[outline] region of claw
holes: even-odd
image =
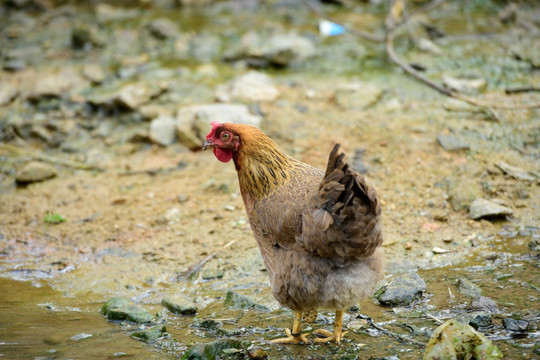
[[[309,343],[309,340],[302,334],[293,335],[290,329],[286,328],[285,330],[287,337],[283,338],[279,338],[271,341],[271,343],[276,344],[298,344],[302,343],[307,344]]]
[[[324,338],[313,339],[315,343],[322,343],[333,342],[339,345],[343,337],[347,332],[342,332],[343,314],[343,310],[337,310],[336,313],[333,333],[328,331],[324,329],[319,329],[314,331],[313,334],[320,335]]]

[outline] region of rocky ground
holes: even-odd
[[[10,315],[28,308],[33,317],[16,316],[0,329],[6,341],[0,350],[7,358],[20,354],[58,358],[91,356],[100,347],[99,356],[154,358],[196,357],[205,345],[222,357],[319,358],[353,358],[420,359],[431,334],[443,320],[456,319],[486,335],[509,359],[538,357],[539,240],[540,112],[534,108],[515,110],[473,106],[439,94],[411,78],[389,62],[383,45],[367,42],[349,32],[335,37],[323,37],[318,30],[319,19],[299,2],[211,1],[203,6],[169,1],[140,1],[136,7],[102,2],[6,1],[0,7],[0,139],[0,269],[5,303],[15,305],[0,310]],[[350,331],[343,345],[271,346],[265,340],[279,337],[292,320],[291,313],[279,307],[270,294],[264,268],[245,215],[233,165],[219,163],[210,152],[198,151],[211,121],[243,122],[259,126],[293,157],[322,168],[333,143],[341,142],[350,162],[375,186],[383,204],[387,276],[376,295],[348,313],[344,324]],[[395,41],[398,54],[434,81],[494,104],[539,103],[540,9],[533,1],[510,4],[477,0],[462,6],[451,1],[413,19]],[[375,1],[324,6],[323,10],[356,27],[380,34],[388,7]],[[42,324],[52,313],[61,315],[54,338],[32,330],[30,318]],[[309,328],[330,327],[332,313],[323,313]],[[136,308],[141,318],[132,318],[125,308]],[[113,315],[99,313],[106,301]],[[399,341],[382,327],[408,339]],[[72,317],[85,320],[73,327]]]

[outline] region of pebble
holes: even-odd
[[[157,325],[148,329],[140,330],[132,333],[131,336],[137,339],[148,343],[149,342],[154,342],[159,338],[165,335],[166,333],[166,326],[164,325]]]
[[[228,211],[232,211],[236,210],[236,207],[233,205],[227,205],[223,208]]]
[[[451,89],[459,92],[468,93],[477,93],[483,91],[487,86],[487,81],[483,79],[479,78],[460,78],[454,77],[447,75],[442,75],[442,81],[445,86]]]
[[[482,290],[480,287],[469,280],[464,278],[460,278],[457,283],[458,289],[459,292],[465,295],[474,299],[480,297],[482,294]]]
[[[471,306],[472,309],[478,311],[484,311],[489,314],[496,314],[500,313],[500,312],[496,303],[494,300],[488,297],[483,296],[479,296],[472,301]]]
[[[181,217],[181,211],[177,208],[175,207],[170,209],[165,213],[164,217],[168,224],[170,225],[175,223],[179,221]]]
[[[466,150],[470,148],[469,143],[457,136],[453,134],[443,135],[442,134],[437,137],[438,144],[439,143],[443,149],[447,151],[451,151]]]
[[[92,334],[83,333],[79,333],[71,337],[70,340],[75,341],[77,341],[92,337]]]
[[[399,275],[390,280],[390,282],[382,287],[376,292],[375,296],[382,305],[391,306],[406,306],[411,304],[416,299],[422,296],[427,288],[425,281],[415,272],[410,272],[410,273]]]
[[[163,146],[167,146],[172,144],[176,140],[175,125],[175,119],[170,116],[161,116],[151,121],[149,131],[149,137],[152,142]]]
[[[513,214],[513,210],[507,207],[503,206],[491,201],[482,198],[478,198],[470,205],[469,212],[469,217],[475,220],[483,218],[496,217],[504,216]]]
[[[454,211],[462,211],[468,209],[474,200],[482,196],[483,192],[481,187],[474,179],[470,179],[453,177],[450,182],[448,189],[448,195],[449,201]]]
[[[184,203],[188,201],[190,197],[188,196],[190,195],[184,194],[179,194],[177,197],[178,202],[180,203]]]
[[[16,178],[16,182],[19,184],[25,184],[42,181],[55,177],[57,174],[55,168],[51,165],[35,161],[33,161],[24,165],[17,173]]]

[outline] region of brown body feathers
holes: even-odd
[[[290,157],[279,150],[274,142],[259,130],[248,125],[212,123],[214,127],[208,137],[205,146],[213,146],[218,159],[227,162],[231,154],[236,167],[241,191],[252,230],[260,248],[269,275],[273,293],[278,301],[291,309],[305,311],[318,308],[343,309],[355,304],[362,298],[370,294],[383,273],[382,238],[380,219],[381,209],[374,189],[367,184],[363,176],[355,172],[345,161],[339,145],[335,145],[330,154],[328,164],[325,172]]]

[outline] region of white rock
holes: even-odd
[[[227,88],[231,98],[237,100],[249,102],[264,101],[275,101],[279,95],[279,91],[274,85],[272,79],[266,74],[256,71],[249,71],[249,72],[238,77],[229,83]]]
[[[171,145],[175,141],[176,137],[175,128],[176,124],[174,118],[169,116],[160,116],[152,121],[150,125],[149,134],[151,141],[157,144],[165,146]]]

